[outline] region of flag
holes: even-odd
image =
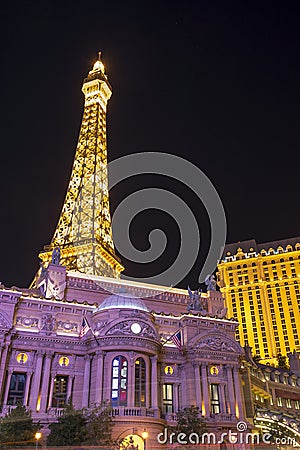
[[[172,337],[172,341],[181,352],[182,350],[181,336],[181,332],[179,329],[179,331],[175,333]]]
[[[85,336],[89,330],[90,328],[86,319],[84,318],[86,317],[83,317],[82,324],[79,336],[81,338]]]

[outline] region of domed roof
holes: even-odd
[[[142,299],[136,297],[132,297],[128,294],[121,293],[119,294],[114,294],[106,298],[98,308],[97,307],[97,312],[106,310],[115,309],[131,309],[144,311],[149,312],[148,308],[147,308]]]

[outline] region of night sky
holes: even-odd
[[[38,267],[37,253],[51,240],[60,212],[68,183],[78,136],[83,107],[82,82],[95,61],[100,50],[113,91],[108,110],[108,149],[109,161],[127,154],[145,151],[166,152],[183,157],[198,166],[212,181],[221,198],[226,212],[228,229],[227,243],[253,238],[260,243],[299,235],[300,204],[299,197],[299,9],[298,2],[220,2],[211,1],[109,2],[7,2],[1,6],[1,170],[0,191],[1,195],[0,280],[7,286],[28,286]],[[209,224],[204,208],[188,189],[157,176],[147,176],[143,181],[140,177],[124,186],[114,188],[111,193],[111,210],[131,191],[148,186],[166,187],[184,199],[194,211],[200,225],[203,245],[196,266],[179,286],[197,288],[197,275],[209,243]],[[147,248],[147,232],[161,225],[170,239],[166,254],[148,270],[152,273],[168,266],[175,256],[179,241],[178,226],[166,214],[149,211],[138,216],[131,229],[133,242],[140,249]],[[123,260],[129,275],[143,274],[146,268]]]

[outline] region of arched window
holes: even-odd
[[[117,356],[112,363],[112,374],[111,397],[111,401],[113,406],[127,406],[127,385],[128,367],[128,363],[125,357],[121,356]]]
[[[138,358],[135,362],[135,403],[134,403],[136,407],[142,406],[146,406],[146,367],[145,362],[143,358]]]

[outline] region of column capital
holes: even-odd
[[[46,351],[45,353],[45,357],[48,359],[52,359],[52,358],[54,355],[54,351]]]
[[[98,358],[103,357],[105,356],[106,352],[102,350],[96,350],[96,351],[95,353]]]
[[[88,354],[86,355],[84,355],[84,360],[86,361],[90,361],[92,359],[92,355]]]
[[[192,364],[194,368],[196,368],[200,366],[200,363],[197,361],[193,361]]]
[[[225,364],[225,369],[229,370],[233,368],[233,365],[231,364]]]
[[[150,360],[154,362],[156,361],[157,363],[158,357],[157,355],[152,355],[154,356],[150,356]]]
[[[43,358],[45,354],[45,350],[39,349],[37,351],[36,349],[36,354],[37,358]]]

